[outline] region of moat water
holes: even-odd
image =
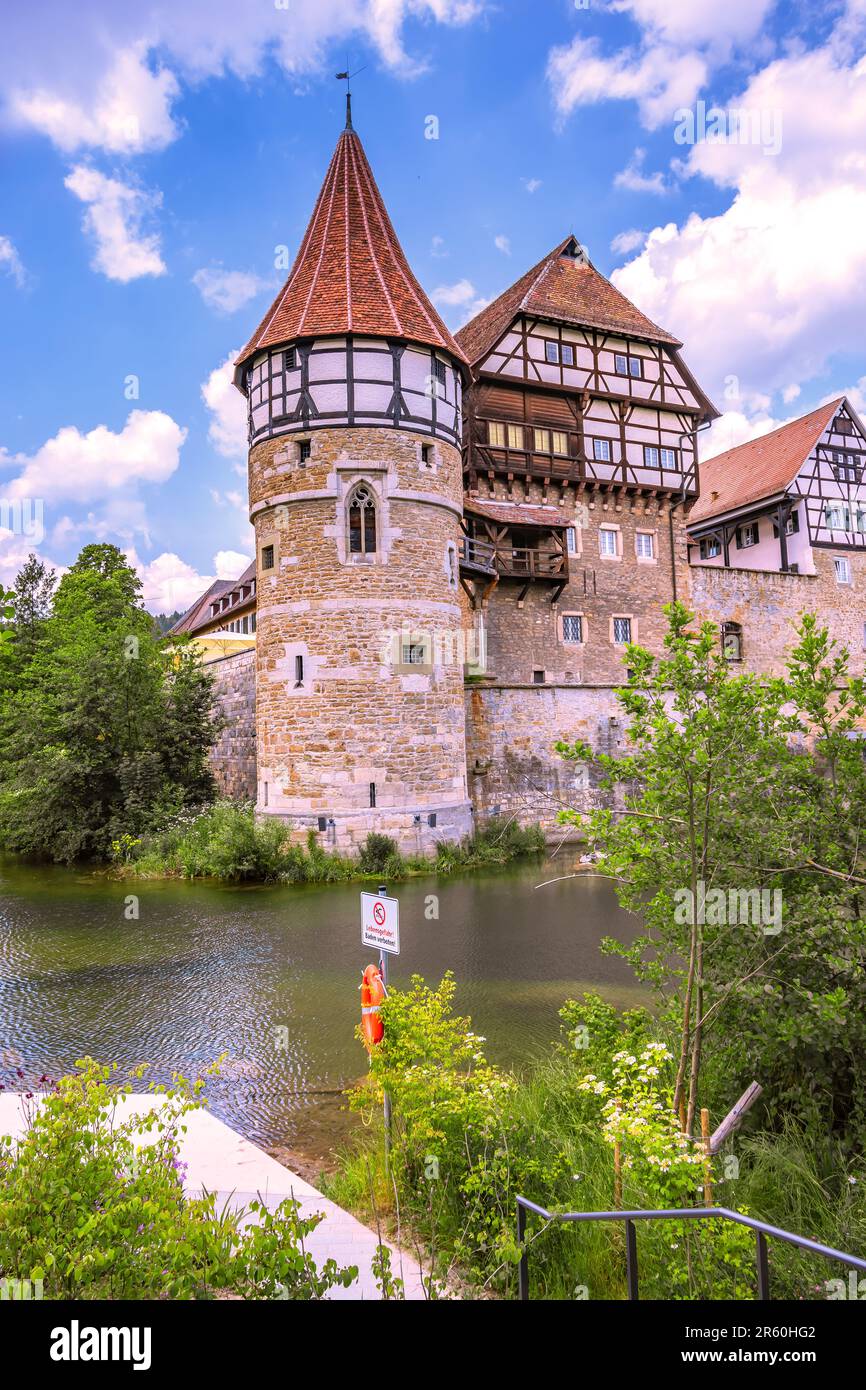
[[[358,884],[305,887],[236,887],[170,881],[114,882],[84,872],[1,860],[0,865],[0,1083],[19,1065],[32,1080],[44,1071],[56,1075],[85,1053],[124,1066],[148,1062],[154,1079],[167,1081],[174,1069],[191,1076],[222,1053],[230,1055],[221,1078],[208,1084],[213,1111],[243,1134],[266,1147],[283,1146],[318,1159],[345,1136],[351,1122],[339,1091],[365,1072],[365,1052],[355,1038],[361,969],[374,955],[360,944],[359,888]],[[400,986],[417,973],[433,984],[450,968],[458,984],[456,1007],[471,1017],[493,1060],[518,1067],[540,1054],[559,1033],[558,1010],[565,999],[592,988],[623,1007],[642,999],[627,964],[598,950],[604,935],[629,938],[634,926],[604,879],[583,875],[538,887],[574,867],[565,852],[550,862],[522,863],[497,872],[410,880],[394,887],[401,904],[401,955],[391,961],[391,979]],[[139,919],[126,920],[124,902],[132,892],[139,898]],[[424,916],[430,894],[438,895],[438,921]]]

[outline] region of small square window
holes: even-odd
[[[543,429],[535,428],[533,432],[534,438],[534,448],[536,452],[549,452],[549,434],[547,430]]]
[[[563,365],[567,365],[572,366],[574,363],[574,350],[572,345],[563,343],[561,347],[561,356]]]
[[[851,570],[850,561],[844,557],[836,557],[834,560],[834,566],[837,583],[842,584],[851,584]]]
[[[505,433],[504,424],[497,422],[488,422],[488,441],[491,446],[496,447],[505,447]]]
[[[311,456],[311,441],[307,440],[303,440],[299,442],[299,461],[303,463],[309,460]]]
[[[616,645],[624,645],[630,643],[632,639],[631,634],[631,619],[626,617],[615,617],[613,620],[613,640]]]
[[[417,665],[421,666],[426,664],[426,648],[425,644],[422,640],[421,642],[403,642],[401,645],[401,661],[403,665]]]
[[[661,463],[662,467],[666,469],[675,469],[677,466],[677,450],[665,447],[660,449]]]
[[[615,370],[618,375],[628,375],[628,362],[627,357],[623,354],[615,354]]]
[[[446,363],[438,358],[434,358],[434,370],[436,379],[439,385],[444,387],[446,383]]]
[[[545,671],[542,669],[534,669],[532,673],[532,680],[534,684],[541,684],[545,683]]]
[[[422,464],[428,467],[432,465],[433,459],[433,452],[432,445],[428,444],[421,444],[421,460]]]
[[[583,642],[582,616],[575,614],[564,614],[562,618],[562,637],[564,643],[579,644]]]
[[[758,544],[759,538],[759,531],[757,522],[745,524],[738,528],[736,535],[737,548],[749,548]]]
[[[296,369],[297,363],[297,358],[296,349],[293,347],[286,350],[284,356],[284,369],[288,371]]]
[[[642,377],[642,359],[635,357],[629,357],[629,375],[636,378]]]
[[[601,556],[614,557],[618,555],[618,533],[612,529],[604,528],[599,531],[599,540],[600,552]]]
[[[577,533],[575,527],[568,527],[566,530],[566,540],[567,552],[570,554],[576,554],[578,549],[577,544]]]
[[[849,531],[850,527],[850,512],[847,506],[840,504],[827,504],[826,509],[826,527],[831,530]]]
[[[655,446],[644,445],[644,462],[648,467],[659,468],[660,459],[659,448]]]
[[[275,549],[273,544],[263,545],[261,552],[261,566],[262,570],[274,569]]]
[[[602,438],[595,438],[593,441],[593,456],[595,460],[609,462],[611,458],[611,451],[610,440]]]
[[[508,448],[513,449],[521,450],[524,448],[523,427],[519,425],[508,424]]]
[[[558,363],[560,359],[559,354],[559,344],[549,340],[545,342],[545,358],[548,363]]]
[[[636,553],[638,558],[643,559],[654,559],[654,534],[646,532],[636,532]]]
[[[560,455],[568,455],[568,437],[566,433],[562,431],[553,431],[551,436],[552,440],[552,453]]]
[[[732,661],[742,661],[742,629],[738,623],[723,623],[721,631],[722,650],[726,659]]]
[[[704,560],[717,557],[721,555],[721,542],[715,537],[700,539],[699,546],[700,559]]]

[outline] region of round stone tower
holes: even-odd
[[[461,397],[464,357],[408,267],[357,134],[347,120],[288,280],[238,360],[235,382],[247,397],[249,424],[249,499],[257,546],[257,697],[258,813],[288,819],[300,831],[317,830],[324,845],[355,848],[371,830],[385,832],[405,850],[426,850],[437,840],[459,838],[472,828],[466,781],[463,675],[464,650],[459,583],[462,502]]]

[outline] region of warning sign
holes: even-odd
[[[399,954],[399,903],[397,899],[369,893],[361,893],[362,944],[393,954]]]

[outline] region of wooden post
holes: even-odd
[[[738,1128],[744,1116],[762,1093],[762,1089],[759,1083],[753,1081],[718,1127],[709,1140],[711,1154],[717,1153],[726,1139]]]
[[[679,1113],[680,1128],[682,1133],[685,1134],[686,1130],[686,1113],[685,1098],[684,1093],[680,1096]]]
[[[704,1172],[704,1205],[713,1206],[713,1197],[711,1155],[709,1118],[709,1112],[708,1108],[702,1108],[700,1113],[702,1137],[705,1155]]]

